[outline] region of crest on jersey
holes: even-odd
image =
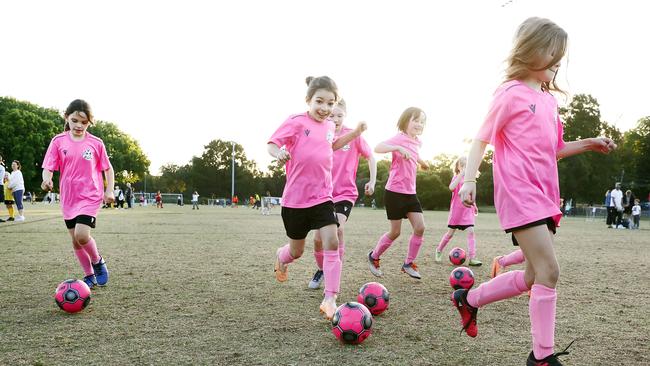
[[[83,151],[82,156],[85,160],[92,160],[93,156],[92,151],[90,148],[88,148]]]
[[[348,151],[350,150],[350,146],[351,145],[347,144],[343,146],[342,149],[344,151]]]
[[[334,132],[332,131],[328,131],[326,137],[326,138],[329,143],[333,143],[334,139]]]

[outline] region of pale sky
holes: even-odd
[[[473,137],[485,114],[493,92],[502,79],[503,64],[517,26],[529,16],[548,17],[569,32],[568,68],[565,62],[558,78],[571,93],[590,93],[600,102],[603,119],[624,130],[634,127],[638,119],[650,115],[650,74],[648,70],[650,29],[646,24],[650,8],[644,1],[480,0],[450,1],[310,0],[166,1],[3,1],[0,5],[0,31],[2,35],[0,59],[0,94],[62,110],[75,98],[87,99],[98,119],[110,121],[137,140],[152,162],[151,173],[158,174],[160,166],[167,163],[185,164],[204,151],[204,145],[214,139],[233,140],[243,145],[248,158],[256,161],[263,171],[270,162],[265,145],[272,132],[291,114],[305,112],[306,76],[328,75],[335,80],[348,105],[346,124],[352,127],[361,119],[370,125],[365,137],[372,146],[394,135],[399,114],[410,105],[422,108],[428,114],[421,155],[426,160],[440,153],[457,154],[467,150],[463,140]]]

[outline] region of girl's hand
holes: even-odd
[[[397,150],[402,156],[405,160],[409,160],[410,159],[410,155],[408,151],[404,148],[400,146]]]
[[[107,188],[107,189],[104,193],[104,202],[108,204],[111,203],[115,202],[115,198],[114,193],[113,191]]]
[[[367,182],[365,186],[365,195],[370,196],[374,193],[375,187],[375,182]]]
[[[364,121],[360,121],[355,129],[355,133],[359,136],[366,130],[367,130],[367,123]]]
[[[458,194],[464,206],[468,207],[472,207],[475,203],[476,193],[476,182],[464,182]]]
[[[604,137],[600,137],[602,138],[593,138],[592,141],[592,150],[598,152],[604,153],[606,154],[612,151],[617,148],[617,146],[612,139]]]
[[[283,164],[287,162],[287,161],[291,159],[291,155],[290,154],[285,148],[281,148],[279,153],[276,155],[276,159],[277,159],[279,163]]]
[[[420,161],[419,163],[421,168],[424,170],[428,170],[429,169],[429,165],[424,161]]]
[[[53,189],[53,183],[51,179],[50,180],[44,181],[42,182],[41,187],[44,191],[49,191]]]

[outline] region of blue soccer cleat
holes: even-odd
[[[98,263],[94,264],[92,264],[95,274],[97,283],[99,286],[104,286],[107,284],[109,277],[109,272],[108,272],[106,264],[102,256],[100,259]]]

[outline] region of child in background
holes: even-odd
[[[390,224],[390,231],[381,236],[374,249],[368,253],[369,268],[372,274],[378,277],[383,276],[380,266],[380,257],[392,244],[401,232],[402,219],[407,218],[412,226],[413,232],[409,240],[408,252],[401,270],[412,278],[421,279],[415,260],[422,244],[425,227],[421,206],[416,194],[416,178],[418,162],[424,169],[428,169],[428,165],[418,157],[421,144],[418,136],[422,134],[426,121],[426,116],[421,109],[414,107],[409,107],[401,115],[397,124],[399,133],[388,140],[377,145],[375,149],[376,154],[392,153],[392,161],[384,197],[387,216]]]
[[[339,225],[337,232],[339,257],[342,263],[345,250],[344,229],[358,196],[356,183],[357,171],[360,155],[368,160],[369,176],[369,181],[365,186],[365,194],[371,196],[374,192],[376,177],[376,161],[370,147],[363,137],[360,136],[333,153],[332,171],[333,197],[334,206]],[[318,269],[313,276],[308,286],[311,290],[319,288],[323,279],[323,247],[319,231],[316,231],[314,238],[314,255]],[[335,123],[335,138],[350,133],[352,129],[342,125],[347,112],[345,101],[341,99],[333,109],[330,119]]]
[[[448,231],[443,235],[435,253],[435,262],[442,262],[442,252],[453,236],[456,230],[468,230],[467,240],[469,259],[468,265],[473,266],[481,266],[482,262],[476,259],[476,247],[474,230],[475,218],[477,213],[477,209],[475,205],[471,207],[465,207],[458,197],[458,193],[461,188],[466,164],[466,157],[461,156],[452,164],[452,168],[455,174],[450,183],[449,188],[452,194],[448,219]]]
[[[631,212],[632,212],[633,222],[632,229],[639,229],[641,211],[640,200],[635,198],[634,205]]]
[[[45,190],[51,190],[53,186],[53,171],[60,170],[60,183],[61,207],[65,223],[71,237],[74,251],[85,273],[84,281],[91,289],[96,285],[103,286],[107,284],[109,275],[104,258],[99,254],[95,240],[91,235],[91,229],[96,227],[96,217],[103,201],[109,203],[115,200],[112,189],[114,185],[114,171],[109,160],[103,141],[87,132],[88,125],[93,123],[93,116],[89,104],[82,100],[74,100],[65,111],[65,123],[64,132],[55,136],[48,147],[43,163],[42,183],[41,187]],[[104,177],[107,183],[104,188]]]
[[[477,313],[479,308],[493,302],[513,297],[531,289],[529,308],[533,349],[527,359],[527,366],[556,366],[561,364],[557,357],[568,352],[554,353],[554,337],[557,294],[555,289],[560,271],[553,245],[553,236],[561,218],[557,159],[588,151],[607,153],[617,147],[610,138],[592,138],[568,142],[563,141],[563,126],[558,114],[557,102],[550,91],[562,91],[554,81],[566,48],[568,35],[563,29],[547,19],[533,17],[526,20],[518,28],[511,53],[507,60],[506,80],[496,91],[487,116],[474,140],[469,154],[464,183],[459,194],[466,207],[473,205],[476,199],[476,175],[487,144],[491,143],[495,147],[493,169],[495,206],[502,228],[514,236],[513,241],[521,247],[526,263],[526,271],[511,271],[498,276],[472,290],[460,289],[452,293],[452,302],[460,314],[463,330],[471,337],[477,337]]]
[[[6,171],[5,172],[3,180],[4,186],[3,184],[4,196],[4,202],[7,208],[9,216],[6,221],[13,221],[15,220],[14,201],[12,192],[9,186],[9,181],[10,173]]]
[[[326,76],[316,78],[308,77],[306,81],[308,86],[306,100],[309,110],[305,113],[291,116],[273,133],[267,145],[269,154],[282,163],[286,163],[286,182],[282,197],[282,217],[289,243],[277,249],[274,269],[277,281],[282,282],[287,280],[288,265],[303,254],[306,236],[310,230],[318,230],[323,244],[324,298],[319,308],[327,319],[331,319],[336,309],[336,299],[340,286],[341,264],[338,248],[337,228],[338,224],[332,197],[332,170],[333,150],[337,150],[359,136],[365,129],[365,123],[360,123],[355,130],[335,140],[335,125],[329,118],[332,111],[338,100],[338,90],[333,80]]]

